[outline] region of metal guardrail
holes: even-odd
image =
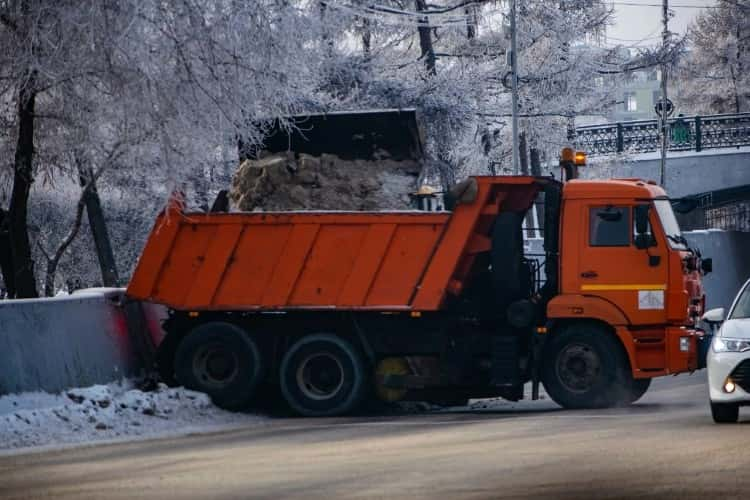
[[[746,146],[750,144],[750,113],[689,116],[668,119],[669,131],[669,151],[701,151],[705,149]],[[581,127],[576,128],[575,144],[577,148],[584,150],[591,156],[625,152],[637,153],[657,151],[660,143],[658,125],[658,121],[654,119]]]

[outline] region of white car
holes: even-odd
[[[750,405],[750,280],[748,280],[737,295],[726,318],[724,308],[711,309],[702,316],[705,322],[721,325],[713,340],[707,358],[709,391],[712,415],[716,423],[730,423],[737,422],[739,414],[739,406]]]

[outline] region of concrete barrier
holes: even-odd
[[[138,318],[141,310],[140,304],[124,302],[124,289],[94,289],[54,298],[0,301],[0,394],[30,391],[57,392],[69,388],[109,382],[137,374],[148,364],[150,336],[139,335],[135,328],[143,328],[150,322],[141,315],[140,320],[132,321],[132,317]]]
[[[704,280],[704,285],[707,301],[706,305],[707,309],[718,307],[728,308],[742,285],[750,276],[750,233],[734,231],[712,230],[686,231],[684,235],[692,248],[698,248],[704,257],[711,257],[713,261],[713,272],[706,276]]]

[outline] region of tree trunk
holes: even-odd
[[[92,232],[102,276],[103,285],[107,287],[115,287],[119,286],[119,278],[116,263],[107,229],[100,198],[96,186],[96,182],[93,172],[90,167],[79,165],[81,186],[85,188],[83,195],[83,201],[85,204],[90,227]],[[87,183],[92,184],[86,189]]]
[[[33,182],[34,127],[35,100],[36,96],[35,84],[36,75],[31,71],[19,90],[18,105],[18,120],[19,124],[17,145],[15,153],[13,186],[8,215],[8,230],[14,277],[14,293],[8,297],[15,298],[34,298],[38,297],[34,272],[34,262],[32,258],[27,224],[29,191]]]
[[[0,298],[6,296],[11,297],[15,295],[14,271],[12,263],[12,255],[8,227],[7,212],[0,207],[0,269],[3,276],[4,288],[4,292],[0,294]]]
[[[371,57],[371,36],[370,19],[363,19],[362,43],[363,55],[366,60],[369,61]]]
[[[70,230],[56,250],[51,258],[39,243],[40,249],[46,258],[47,262],[44,286],[44,295],[51,298],[54,294],[54,286],[57,268],[62,257],[67,249],[76,237],[80,229],[82,222],[84,204],[84,200],[89,189],[85,187],[76,205],[76,213],[73,225]]]
[[[530,159],[531,175],[536,176],[542,176],[541,168],[540,155],[538,149],[533,146],[530,150]]]
[[[524,131],[519,134],[519,154],[520,170],[522,175],[529,175],[529,167],[527,150],[527,146],[526,135]]]
[[[436,73],[436,59],[432,42],[431,29],[427,18],[426,16],[419,21],[418,28],[421,52],[421,57],[423,60],[428,74],[434,76]],[[415,0],[415,6],[417,11],[421,12],[427,9],[425,0]]]
[[[471,43],[476,39],[477,33],[477,22],[478,18],[477,13],[477,7],[474,3],[465,7],[466,25],[466,32],[467,38]]]

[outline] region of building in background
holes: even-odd
[[[609,121],[617,122],[652,119],[657,118],[654,107],[661,98],[660,82],[661,76],[658,68],[634,72],[631,78],[621,83],[619,91],[621,97],[610,112]]]

